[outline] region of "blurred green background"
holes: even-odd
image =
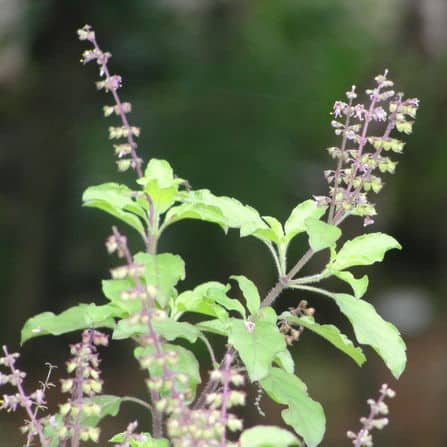
[[[349,445],[345,430],[359,428],[358,417],[367,413],[366,398],[376,394],[380,384],[387,381],[398,393],[391,405],[391,426],[376,435],[376,446],[447,446],[447,330],[446,281],[447,129],[447,3],[443,0],[143,0],[78,2],[66,0],[1,0],[0,5],[0,297],[0,340],[16,350],[21,326],[26,318],[45,310],[60,311],[80,301],[101,302],[100,278],[106,278],[112,260],[107,257],[103,244],[114,220],[96,211],[79,207],[82,191],[90,184],[119,180],[100,107],[111,100],[95,90],[96,67],[79,65],[80,53],[86,47],[77,40],[75,30],[86,23],[93,24],[103,48],[113,52],[112,69],[124,77],[123,97],[133,103],[132,124],[143,127],[139,153],[147,160],[150,156],[169,159],[179,176],[188,179],[194,188],[207,187],[217,194],[231,195],[283,220],[298,201],[326,192],[322,171],[333,166],[324,148],[338,143],[329,126],[331,106],[354,83],[362,90],[370,85],[373,76],[387,68],[400,89],[421,99],[420,113],[395,176],[386,178],[386,187],[377,200],[379,215],[372,231],[387,231],[403,244],[403,251],[389,254],[382,265],[369,268],[371,286],[367,296],[403,333],[408,345],[409,367],[397,384],[371,350],[368,363],[361,369],[308,332],[294,349],[298,374],[309,386],[310,394],[325,406],[329,428],[323,445],[334,447]],[[255,280],[264,292],[275,283],[274,270],[267,251],[254,240],[240,238],[235,232],[226,237],[219,229],[203,223],[189,222],[168,230],[160,248],[181,254],[187,262],[186,288],[210,279],[226,281],[230,274],[244,274]],[[38,339],[24,346],[22,360],[35,384],[45,375],[44,361],[60,364],[54,380],[63,375],[63,363],[71,337]],[[144,394],[144,386],[127,373],[137,365],[125,343],[105,352],[106,392]],[[336,323],[350,333],[346,322],[324,298],[284,294],[278,306],[288,307],[304,297],[316,308],[319,321]],[[0,447],[22,445],[17,428],[21,416],[0,414]],[[253,404],[256,393],[254,389],[247,408],[247,422],[279,423],[279,410],[263,402],[267,420],[258,415]],[[139,412],[127,406],[111,430],[121,431]],[[361,222],[353,220],[344,226],[348,235],[362,231]],[[309,267],[309,273],[318,271],[318,261]],[[291,251],[298,256],[302,247],[298,243]]]

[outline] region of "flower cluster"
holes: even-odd
[[[234,432],[242,430],[243,425],[241,420],[229,411],[233,406],[245,405],[245,393],[241,391],[230,388],[244,385],[244,376],[236,369],[232,367],[233,358],[232,354],[226,354],[220,368],[212,371],[210,380],[215,386],[215,391],[207,393],[204,406],[196,409],[173,408],[167,423],[167,430],[174,447],[234,447],[233,443],[227,441],[227,430]]]
[[[96,82],[96,86],[98,90],[103,90],[111,93],[115,101],[115,105],[107,105],[103,107],[104,116],[108,117],[112,115],[116,115],[120,117],[121,125],[117,127],[113,126],[109,127],[109,139],[127,139],[126,143],[114,144],[115,152],[118,158],[117,163],[118,170],[122,172],[131,168],[135,170],[140,178],[143,175],[141,170],[142,160],[138,157],[136,152],[137,144],[135,140],[140,134],[140,128],[130,125],[127,118],[127,114],[133,109],[129,102],[122,102],[118,94],[118,90],[122,87],[122,77],[116,74],[112,75],[108,68],[108,62],[111,57],[111,53],[102,51],[97,42],[95,34],[90,25],[86,25],[78,31],[78,36],[81,41],[89,41],[94,47],[84,51],[81,61],[84,65],[95,60],[99,67],[99,74],[102,79]]]
[[[381,430],[388,424],[389,420],[386,416],[388,415],[388,407],[384,400],[387,398],[394,398],[396,393],[385,384],[382,384],[380,391],[380,396],[377,401],[369,398],[367,402],[370,407],[370,413],[368,417],[362,417],[360,421],[362,425],[362,429],[357,433],[350,431],[347,432],[348,438],[352,440],[352,444],[356,447],[369,447],[373,446],[372,436],[370,432],[374,429],[378,429]]]
[[[84,330],[82,334],[82,338],[81,342],[71,345],[70,350],[72,357],[66,364],[67,372],[72,376],[61,380],[61,389],[63,393],[69,393],[70,397],[65,403],[60,405],[59,411],[63,418],[63,424],[58,426],[58,436],[60,440],[71,439],[98,442],[100,431],[98,427],[83,426],[82,421],[82,417],[96,416],[100,415],[101,407],[90,398],[102,392],[103,382],[101,378],[101,372],[99,368],[100,361],[97,350],[98,346],[108,346],[108,336],[96,330]]]
[[[396,93],[392,88],[394,84],[387,78],[388,70],[384,74],[376,77],[376,88],[366,90],[369,100],[369,106],[355,102],[357,95],[355,85],[346,94],[348,102],[336,101],[333,108],[333,120],[331,124],[337,136],[342,137],[341,146],[327,148],[330,156],[338,161],[336,170],[326,170],[324,174],[329,186],[329,196],[315,196],[317,203],[330,206],[329,223],[339,224],[348,215],[364,216],[364,226],[374,223],[373,218],[376,214],[375,205],[367,198],[370,191],[377,193],[382,189],[383,183],[380,173],[394,173],[397,163],[384,153],[402,153],[405,143],[398,139],[390,137],[394,129],[405,134],[411,133],[419,102],[416,98],[404,99],[402,93]]]
[[[9,412],[15,412],[19,407],[24,408],[29,419],[27,420],[22,428],[22,432],[28,434],[27,445],[29,445],[35,437],[38,437],[42,446],[46,447],[50,444],[44,434],[44,428],[45,420],[38,417],[38,411],[46,409],[46,390],[54,385],[49,381],[51,373],[54,367],[49,364],[49,372],[45,381],[41,383],[40,387],[30,394],[27,394],[24,388],[24,380],[27,374],[16,367],[16,362],[20,355],[17,353],[9,353],[7,347],[3,345],[3,352],[4,356],[0,358],[0,366],[4,366],[8,370],[8,374],[0,373],[0,386],[5,385],[10,385],[18,391],[14,394],[3,394],[0,404],[0,410],[5,410]]]

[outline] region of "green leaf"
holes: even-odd
[[[284,231],[282,225],[275,217],[267,216],[262,216],[264,220],[268,225],[269,228],[263,228],[259,229],[252,233],[252,235],[264,241],[266,240],[271,241],[279,245],[284,236]]]
[[[124,279],[120,280],[102,280],[102,290],[105,297],[109,299],[111,303],[118,307],[122,310],[125,315],[129,315],[134,314],[141,309],[141,300],[123,300],[121,297],[123,292],[124,292],[135,287],[134,281],[129,279]]]
[[[345,314],[352,324],[356,337],[359,343],[368,345],[372,347],[384,361],[395,377],[398,378],[406,367],[406,347],[396,327],[383,319],[376,311],[373,306],[369,303],[346,294],[334,294],[334,298],[342,313]]]
[[[175,321],[169,318],[160,320],[152,319],[152,325],[156,333],[169,341],[179,338],[185,339],[191,343],[195,343],[201,332],[193,325],[189,323]],[[112,336],[113,339],[117,340],[130,338],[134,336],[143,335],[148,333],[148,325],[140,323],[135,323],[132,319],[124,318],[118,322]]]
[[[280,367],[287,372],[293,374],[295,370],[295,363],[291,354],[289,350],[287,348],[286,350],[279,352],[276,356],[274,362]]]
[[[129,445],[129,447],[169,447],[169,442],[166,438],[153,439],[150,433],[143,432],[145,433],[139,433],[139,440],[131,439],[129,440],[126,433],[120,433],[113,436],[108,442],[115,443],[123,443],[127,442]]]
[[[192,352],[182,346],[170,344],[164,344],[162,349],[166,352],[174,351],[177,355],[177,362],[169,367],[175,378],[174,385],[176,390],[181,393],[185,393],[187,403],[191,402],[194,398],[197,386],[201,381],[198,361]],[[137,359],[146,355],[154,355],[155,349],[152,345],[147,347],[138,347],[134,350],[134,354]],[[148,369],[151,377],[163,377],[163,367],[157,364],[157,362],[152,362]],[[186,383],[178,379],[179,374],[187,375],[187,379]],[[161,394],[163,397],[169,394],[167,390],[162,390]]]
[[[180,256],[166,253],[155,255],[144,253],[139,253],[134,256],[135,263],[145,264],[145,283],[152,286],[157,290],[156,299],[161,307],[165,307],[169,301],[175,297],[177,293],[174,287],[179,281],[185,279],[185,265]]]
[[[160,214],[164,212],[172,206],[178,199],[178,191],[180,184],[184,183],[184,180],[175,177],[171,165],[165,160],[151,159],[147,166],[143,177],[137,180],[138,183],[144,186],[144,190],[150,197],[157,212]]]
[[[114,183],[106,183],[101,185],[91,186],[85,190],[82,198],[84,206],[100,209],[110,214],[134,228],[143,236],[145,232],[144,227],[140,219],[147,222],[145,209],[132,198],[133,191],[126,186]]]
[[[348,271],[343,271],[341,272],[334,272],[334,275],[340,279],[348,283],[351,287],[353,291],[356,298],[361,298],[366,292],[369,284],[369,280],[367,275],[362,276],[361,278],[357,279]]]
[[[262,219],[258,212],[253,208],[243,204],[234,198],[223,196],[216,196],[206,189],[186,192],[182,193],[182,202],[197,205],[211,206],[220,210],[222,214],[222,221],[218,222],[212,219],[212,222],[218,223],[224,228],[239,228],[241,237],[247,236],[262,228],[268,229],[267,225]]]
[[[334,245],[337,240],[338,240],[342,233],[340,229],[334,225],[329,224],[321,221],[312,217],[310,217],[305,220],[304,224],[307,232],[309,236],[309,244],[313,251],[317,252],[330,247]]]
[[[212,319],[214,320],[209,320],[198,323],[196,325],[199,329],[203,331],[212,333],[223,336],[228,336],[229,330],[229,322],[226,322],[219,319]]]
[[[391,249],[401,249],[401,245],[392,237],[383,233],[369,233],[355,238],[345,243],[333,260],[329,263],[328,268],[333,271],[341,271],[353,266],[366,265],[370,265],[376,262],[382,261],[386,252]]]
[[[298,234],[306,231],[305,221],[309,218],[313,218],[318,219],[322,217],[325,213],[327,209],[327,206],[317,206],[314,200],[310,199],[297,205],[293,210],[286,222],[284,227],[286,235],[286,242],[288,242]]]
[[[285,341],[276,324],[276,319],[272,322],[268,315],[261,314],[253,323],[237,319],[231,318],[229,323],[230,329],[228,343],[235,347],[247,369],[248,374],[252,382],[260,380],[266,377],[277,354],[286,349]]]
[[[347,336],[340,332],[336,326],[332,325],[321,325],[315,322],[314,318],[309,316],[298,317],[290,314],[289,312],[285,312],[278,318],[300,325],[324,338],[341,351],[350,356],[360,367],[366,360],[366,359],[361,348],[354,346],[352,342]]]
[[[106,327],[111,328],[115,327],[114,317],[120,317],[120,310],[114,306],[109,304],[100,306],[93,304],[82,304],[72,307],[58,315],[51,312],[45,312],[37,315],[27,320],[22,329],[21,334],[21,344],[25,343],[29,339],[44,335],[59,335],[74,331],[90,328]]]
[[[306,385],[296,376],[288,373],[278,368],[272,368],[268,376],[261,380],[261,385],[268,395],[276,402],[289,407],[281,412],[282,417],[285,423],[291,426],[304,440],[308,447],[315,447],[322,441],[325,430],[325,417],[323,409],[320,404],[311,399],[308,394]]]
[[[176,299],[174,303],[174,314],[176,318],[180,317],[183,312],[193,312],[209,316],[217,317],[224,320],[228,319],[228,313],[218,302],[221,297],[226,297],[226,293],[229,289],[229,286],[216,281],[211,281],[198,286],[192,291],[186,291],[181,293]]]
[[[205,204],[195,203],[183,203],[169,209],[166,214],[164,224],[166,226],[184,219],[194,219],[219,224],[226,232],[228,228],[225,223],[225,219],[220,209],[214,206]]]
[[[258,425],[258,426],[245,430],[240,437],[239,443],[240,447],[288,447],[296,445],[300,445],[300,443],[296,436],[289,432],[276,426]]]
[[[247,307],[251,315],[255,314],[259,310],[260,306],[260,302],[261,302],[259,293],[257,288],[255,284],[249,279],[242,275],[233,275],[229,278],[236,280],[239,286],[242,291],[244,298],[246,299]]]
[[[101,409],[99,414],[94,414],[87,416],[85,413],[81,412],[81,417],[80,422],[82,426],[96,427],[103,418],[107,416],[116,416],[120,410],[120,406],[122,402],[122,398],[112,395],[96,395],[98,396],[88,397],[83,399],[83,404],[94,404],[99,405]]]

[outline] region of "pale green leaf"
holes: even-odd
[[[367,360],[360,347],[355,347],[350,339],[345,335],[335,326],[326,324],[322,325],[315,322],[314,318],[309,316],[298,317],[290,314],[290,312],[286,312],[279,317],[279,318],[301,326],[315,333],[324,338],[341,351],[350,356],[360,367]]]
[[[192,312],[215,317],[225,320],[228,318],[228,313],[220,304],[216,304],[220,297],[225,297],[230,287],[229,286],[216,281],[213,281],[204,283],[194,288],[194,290],[182,292],[175,300],[174,305],[174,313],[177,318],[184,312]]]
[[[141,219],[146,222],[146,212],[132,197],[133,191],[126,186],[113,183],[106,183],[101,185],[91,186],[85,190],[82,198],[84,206],[100,209],[110,214],[134,228],[143,236],[145,232]]]
[[[203,331],[212,333],[223,336],[228,336],[229,331],[230,329],[230,325],[229,321],[223,321],[220,319],[215,319],[211,320],[207,320],[196,324],[199,329]]]
[[[255,231],[252,235],[264,241],[271,241],[277,244],[281,242],[284,236],[284,231],[282,225],[275,217],[267,216],[263,216],[264,221],[267,223],[269,228],[261,228]]]
[[[373,306],[369,303],[346,294],[334,294],[334,298],[342,313],[345,314],[352,324],[356,337],[359,343],[371,346],[384,361],[395,377],[398,378],[406,367],[406,346],[396,327],[382,318],[376,311]]]
[[[135,263],[145,265],[145,275],[144,277],[146,284],[155,287],[156,291],[156,299],[161,307],[165,307],[169,301],[178,295],[174,287],[179,281],[185,279],[185,265],[180,256],[166,253],[155,255],[144,253],[139,253],[134,256]]]
[[[342,233],[340,229],[334,225],[329,224],[321,221],[312,217],[310,217],[305,220],[304,224],[307,232],[309,236],[309,244],[313,251],[317,252],[330,247],[334,245],[337,240],[338,240]]]
[[[353,276],[349,271],[344,271],[340,272],[334,272],[334,275],[340,279],[348,283],[351,287],[353,291],[356,298],[361,298],[366,292],[368,287],[369,281],[368,277],[369,276],[365,275],[358,279]]]
[[[276,364],[287,372],[293,374],[295,370],[295,363],[291,354],[289,350],[287,348],[286,350],[279,352],[276,356],[274,361]]]
[[[252,322],[254,323],[232,318],[230,320],[230,331],[228,339],[229,344],[233,345],[238,352],[241,359],[247,368],[247,372],[252,382],[260,380],[268,375],[272,363],[278,353],[286,349],[285,341],[276,324],[276,321],[272,322],[262,314]]]
[[[292,238],[301,233],[306,231],[305,220],[311,217],[317,219],[321,218],[325,213],[328,207],[324,206],[318,206],[314,200],[309,199],[299,204],[294,208],[286,222],[284,227],[286,236],[286,241],[289,242]]]
[[[249,279],[242,275],[233,275],[229,278],[236,280],[241,290],[246,301],[248,310],[249,310],[250,314],[255,314],[259,310],[261,301],[259,293],[257,288],[255,284]]]
[[[328,268],[333,271],[341,271],[353,266],[368,265],[382,261],[386,252],[391,249],[401,249],[401,245],[392,237],[383,233],[369,233],[355,238],[346,242],[338,252],[333,260],[329,263]]]
[[[295,375],[274,367],[270,371],[269,375],[260,381],[262,387],[272,400],[280,404],[286,405],[289,407],[281,412],[282,417],[285,423],[291,426],[304,440],[308,447],[315,447],[320,443],[324,435],[326,422],[324,412],[322,406],[317,402],[311,399],[308,394],[306,385]]]
[[[300,445],[300,443],[296,436],[289,432],[276,426],[259,425],[246,430],[241,434],[239,442],[240,447],[287,447]]]
[[[169,209],[166,214],[164,224],[166,226],[181,220],[188,219],[194,219],[219,224],[226,232],[228,228],[221,210],[217,207],[209,204],[193,203],[183,203]]]
[[[83,329],[104,327],[111,328],[115,327],[114,317],[122,316],[120,310],[114,306],[109,304],[100,306],[93,304],[81,304],[74,306],[63,312],[57,315],[51,312],[45,312],[37,315],[27,320],[22,329],[21,334],[21,344],[32,338],[44,335],[59,335]]]

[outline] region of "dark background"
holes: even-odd
[[[26,318],[45,310],[58,312],[77,302],[102,302],[99,279],[107,277],[110,263],[103,246],[113,220],[97,211],[80,208],[82,191],[90,184],[120,180],[100,107],[111,99],[95,91],[96,68],[79,65],[80,53],[86,46],[77,40],[75,30],[87,22],[94,26],[103,48],[113,52],[112,69],[124,77],[123,96],[135,106],[130,120],[143,128],[140,153],[147,160],[150,156],[169,159],[179,176],[188,179],[194,188],[207,187],[216,193],[234,196],[283,221],[298,202],[326,191],[322,171],[333,166],[324,148],[338,143],[329,126],[331,106],[354,82],[363,91],[377,74],[388,68],[399,89],[421,99],[421,110],[395,176],[386,178],[386,187],[377,200],[379,215],[371,231],[385,231],[396,237],[405,249],[388,254],[383,264],[368,269],[371,284],[367,297],[405,334],[410,363],[398,384],[371,350],[367,352],[370,361],[360,369],[326,343],[307,333],[295,349],[298,375],[308,384],[311,395],[325,406],[329,430],[323,444],[334,447],[350,444],[344,435],[347,429],[358,430],[358,418],[367,412],[365,400],[387,381],[398,393],[391,405],[391,426],[376,436],[376,446],[447,446],[447,380],[446,277],[447,63],[447,3],[443,0],[384,0],[361,2],[350,0],[196,0],[122,1],[4,0],[0,2],[0,252],[0,340],[17,350],[20,328]],[[244,274],[255,280],[264,293],[275,283],[274,269],[267,253],[254,239],[240,239],[235,231],[226,238],[220,230],[204,223],[189,222],[168,230],[159,248],[181,254],[187,262],[186,288],[210,279],[225,281],[231,273]],[[60,364],[55,381],[63,374],[63,363],[71,337],[37,339],[24,346],[22,364],[30,369],[30,380],[35,383],[45,375],[44,361]],[[138,367],[125,343],[105,353],[106,392],[144,394],[144,387],[128,372]],[[285,308],[306,297],[317,310],[317,320],[336,323],[350,333],[345,322],[326,299],[285,293],[280,302]],[[19,416],[0,415],[0,446],[21,446],[17,428]],[[279,412],[265,403],[266,421],[257,414],[250,396],[247,422],[279,423]],[[138,413],[127,407],[113,429],[118,432]],[[344,227],[348,236],[362,231],[361,222],[353,220]],[[297,257],[301,248],[298,243],[292,250]],[[307,271],[318,272],[318,262]]]

